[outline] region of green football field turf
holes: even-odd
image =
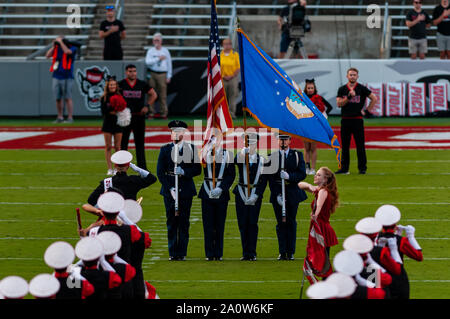
[[[154,284],[160,297],[166,299],[183,298],[246,298],[294,299],[299,297],[302,266],[309,222],[311,195],[300,206],[297,217],[298,224],[296,261],[275,261],[278,254],[273,208],[268,200],[270,190],[266,190],[259,222],[258,258],[256,262],[240,262],[241,247],[233,197],[229,204],[225,231],[224,260],[211,262],[204,261],[203,236],[200,201],[195,197],[192,209],[189,247],[187,260],[183,262],[169,262],[168,257],[164,207],[162,198],[159,194],[160,186],[158,182],[138,194],[143,197],[144,216],[138,226],[149,233],[153,240],[152,247],[146,251],[144,266],[145,279]],[[394,204],[400,209],[402,216],[400,223],[404,225],[415,225],[417,240],[423,249],[424,261],[418,262],[405,258],[405,265],[410,281],[412,298],[450,298],[450,279],[448,271],[450,263],[450,239],[448,233],[450,218],[450,168],[450,150],[368,150],[368,174],[363,176],[357,174],[355,150],[351,150],[351,175],[337,177],[341,204],[331,219],[331,223],[337,234],[340,244],[331,249],[331,257],[341,250],[343,240],[355,232],[354,226],[359,219],[372,215],[381,204]],[[19,275],[29,280],[40,272],[52,272],[43,261],[44,250],[55,240],[65,240],[74,245],[77,241],[75,208],[85,203],[89,194],[105,176],[106,168],[103,150],[59,150],[0,150],[0,201],[2,208],[0,220],[0,279],[9,275]],[[318,167],[327,166],[334,170],[337,166],[333,150],[320,150],[318,154]],[[147,151],[148,168],[155,174],[158,151]],[[82,220],[84,226],[95,220],[94,216],[83,213]],[[197,190],[201,183],[201,176],[196,178]],[[312,175],[305,180],[312,183]],[[0,125],[5,125],[4,119]]]

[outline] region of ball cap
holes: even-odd
[[[356,231],[363,234],[374,234],[379,232],[382,230],[382,226],[380,222],[376,219],[373,217],[368,217],[361,219],[355,226]]]
[[[375,218],[384,226],[390,226],[395,224],[400,220],[401,216],[401,214],[399,210],[396,206],[390,205],[381,205],[377,210],[375,214]]]
[[[326,299],[335,298],[338,294],[338,287],[334,284],[325,281],[321,281],[312,285],[307,289],[306,293],[309,298],[314,299]]]
[[[3,279],[0,283],[0,294],[9,299],[19,299],[25,297],[28,293],[28,284],[26,280],[21,277],[17,276],[8,276]]]
[[[183,121],[179,120],[174,120],[168,123],[168,127],[169,129],[177,131],[178,130],[183,130],[188,128],[187,124]]]
[[[51,244],[46,250],[44,256],[44,260],[46,264],[50,267],[54,269],[64,269],[71,264],[75,258],[75,252],[73,247],[69,243],[61,241],[59,241]]]
[[[139,222],[142,217],[143,213],[143,210],[141,205],[136,201],[131,199],[129,199],[125,200],[123,211],[124,210],[127,217],[135,224]]]
[[[357,285],[353,278],[352,278],[348,275],[341,273],[336,272],[329,276],[326,280],[326,282],[336,285],[338,289],[337,297],[342,298],[348,297],[352,295],[356,289]]]
[[[98,234],[95,238],[99,239],[103,245],[104,253],[106,255],[112,255],[116,253],[120,250],[122,243],[121,238],[115,232],[109,231],[103,231]]]
[[[123,196],[116,192],[106,192],[101,195],[98,199],[97,204],[98,208],[102,210],[105,213],[117,213],[121,210],[123,210],[125,201],[123,197]]]
[[[368,237],[364,235],[360,234],[355,234],[350,236],[344,240],[343,247],[344,249],[353,251],[359,254],[362,254],[370,252],[373,248],[373,244],[372,240]]]
[[[94,237],[84,237],[76,244],[75,251],[77,257],[84,261],[91,261],[95,260],[99,258],[103,255],[104,251],[103,245],[101,241]]]
[[[334,268],[337,272],[345,274],[349,276],[354,276],[362,272],[364,266],[363,261],[360,255],[353,251],[347,250],[343,250],[335,255],[333,260],[333,264]]]
[[[111,162],[118,165],[123,165],[127,164],[131,162],[133,158],[132,154],[130,152],[123,150],[122,150],[115,152],[111,157]]]
[[[60,289],[60,284],[58,280],[53,276],[49,274],[39,274],[33,278],[30,282],[29,287],[29,291],[32,296],[39,298],[48,298],[55,295]]]

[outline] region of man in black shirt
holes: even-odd
[[[123,60],[123,53],[121,45],[121,40],[125,39],[126,35],[125,30],[123,23],[115,18],[115,13],[114,6],[106,6],[106,20],[102,21],[100,25],[99,37],[104,40],[104,49],[103,54],[104,60]]]
[[[121,150],[128,150],[129,137],[132,129],[133,130],[134,140],[136,151],[137,165],[141,168],[146,170],[145,149],[144,145],[145,139],[145,119],[149,109],[148,105],[154,103],[157,98],[157,94],[153,88],[149,86],[147,82],[137,79],[137,75],[136,66],[132,64],[126,66],[126,78],[119,82],[119,86],[122,91],[122,94],[127,103],[127,107],[130,109],[132,116],[130,124],[123,128],[123,134],[121,142]],[[146,104],[145,102],[145,97],[148,93],[148,99]]]
[[[409,29],[409,36],[408,40],[409,48],[409,52],[411,56],[411,59],[416,59],[418,54],[420,59],[424,59],[427,52],[427,45],[426,28],[429,28],[431,25],[431,20],[429,16],[426,12],[422,10],[422,0],[413,0],[414,8],[407,13],[406,18],[406,25]]]
[[[363,109],[365,105],[367,96],[371,101],[367,109],[367,113],[372,110],[377,101],[377,97],[366,87],[358,83],[358,70],[354,68],[350,68],[347,72],[348,83],[340,87],[337,94],[337,105],[341,110],[341,140],[342,152],[341,169],[335,172],[337,174],[349,174],[350,154],[349,155],[351,136],[353,135],[357,149],[358,167],[360,174],[365,174],[367,169],[367,162],[365,148],[364,128],[363,117],[366,113]]]
[[[440,59],[450,59],[450,11],[449,0],[441,0],[441,4],[435,7],[433,14],[433,23],[437,28],[437,43],[440,54]]]

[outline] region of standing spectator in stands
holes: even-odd
[[[422,0],[413,0],[414,8],[407,13],[406,18],[406,25],[409,29],[409,36],[408,40],[409,48],[409,52],[412,59],[416,59],[418,54],[420,59],[425,59],[425,55],[427,52],[427,41],[426,28],[429,28],[431,25],[431,19],[427,13],[422,9]]]
[[[308,97],[327,119],[329,113],[332,108],[331,104],[318,94],[314,79],[306,79],[304,91]],[[316,173],[315,169],[316,165],[317,155],[317,143],[304,141],[305,151],[306,174],[311,175],[315,175]]]
[[[436,6],[433,13],[433,23],[437,28],[437,43],[440,54],[440,59],[450,59],[450,11],[449,0],[441,0],[440,5]]]
[[[230,38],[227,38],[222,41],[223,50],[220,56],[220,60],[221,74],[223,79],[223,83],[228,103],[230,114],[233,119],[237,118],[236,117],[236,98],[239,93],[238,84],[239,86],[239,77],[240,67],[239,54],[232,49],[232,42]]]
[[[281,30],[281,34],[280,51],[278,58],[284,59],[290,44],[294,39],[290,37],[290,27],[292,15],[292,10],[294,6],[300,5],[302,11],[303,9],[303,16],[306,16],[306,4],[307,6],[306,0],[288,0],[288,3],[281,11],[277,21],[279,29]],[[299,48],[303,45],[300,40],[296,42],[294,50],[297,55]]]
[[[77,46],[73,45],[62,36],[58,36],[54,41],[54,45],[46,52],[46,58],[52,57],[52,63],[49,71],[52,72],[53,81],[52,86],[54,94],[56,98],[57,116],[55,123],[60,123],[64,122],[63,112],[64,106],[64,101],[67,108],[68,117],[67,118],[67,123],[73,123],[73,104],[72,97],[73,73],[74,63],[77,51]]]
[[[122,21],[116,19],[116,13],[113,5],[107,5],[106,8],[106,20],[102,21],[100,25],[99,37],[104,40],[104,49],[103,54],[104,60],[123,60],[123,53],[121,44],[121,40],[125,39],[126,35],[124,26]]]
[[[154,88],[157,94],[160,108],[159,116],[156,115],[154,103],[150,105],[150,117],[160,117],[166,120],[168,115],[167,98],[167,85],[170,83],[172,75],[172,62],[170,53],[167,48],[162,46],[162,33],[155,33],[153,37],[153,44],[154,46],[147,51],[145,62],[150,72],[150,86]]]
[[[377,101],[377,97],[365,86],[358,83],[359,71],[355,68],[350,68],[347,72],[348,83],[340,87],[337,94],[337,105],[341,110],[341,135],[342,155],[341,168],[334,174],[349,174],[350,156],[350,150],[351,136],[353,135],[357,149],[357,153],[359,174],[366,174],[367,166],[367,161],[365,147],[364,124],[363,116],[366,114],[363,109],[366,103],[366,97],[371,100],[366,112],[371,112]]]

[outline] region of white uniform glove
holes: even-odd
[[[283,179],[288,180],[289,178],[289,174],[285,171],[284,170],[280,172],[280,177]]]
[[[390,250],[391,257],[398,263],[402,264],[403,263],[399,254],[397,242],[396,238],[390,238],[386,241],[388,242],[388,246]]]
[[[249,154],[249,150],[250,151],[248,147],[244,147],[243,149],[242,147],[241,153],[242,155]]]
[[[121,258],[116,254],[115,254],[113,258],[114,258],[114,263],[127,264],[129,264]]]
[[[184,175],[184,170],[179,166],[178,165],[174,171],[174,174],[177,175]]]
[[[217,187],[212,190],[211,191],[211,195],[210,197],[214,199],[218,199],[221,195],[222,193],[222,189],[219,187]]]
[[[148,176],[149,172],[146,170],[139,168],[139,167],[132,163],[129,164],[131,165],[129,165],[131,169],[132,169],[136,172],[142,177],[144,178]]]
[[[361,286],[370,288],[374,288],[377,286],[374,283],[361,277],[360,274],[357,274],[355,277],[355,281]]]
[[[170,190],[170,192],[174,200],[176,199],[176,192],[175,187],[172,187]]]
[[[104,256],[105,255],[102,255],[99,260],[99,263],[103,269],[103,270],[113,272],[115,273],[116,272],[114,268],[107,262]]]
[[[388,238],[384,237],[379,238],[381,237],[377,238],[376,245],[377,246],[382,247],[386,246],[387,242],[388,242]]]
[[[258,198],[258,195],[254,194],[252,194],[249,199],[248,198],[245,202],[245,205],[253,205],[251,206],[255,205],[256,202]]]
[[[281,194],[277,196],[277,201],[280,206],[283,206],[283,199]]]
[[[401,225],[397,225],[396,229],[394,233],[399,236],[401,236],[403,232],[406,228],[406,227]]]
[[[421,250],[421,248],[415,238],[415,228],[411,225],[409,225],[405,227],[406,236],[412,247],[416,249],[417,250]]]

